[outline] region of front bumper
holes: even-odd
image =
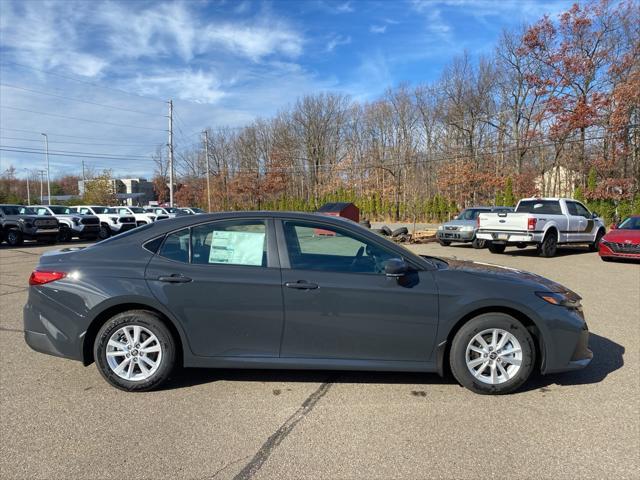
[[[59,233],[59,227],[53,228],[37,228],[25,229],[23,232],[23,238],[30,240],[36,240],[46,238],[55,238]]]
[[[589,331],[582,312],[578,310],[571,310],[561,307],[551,305],[544,309],[552,315],[547,317],[547,325],[552,326],[554,331],[548,335],[543,336],[544,352],[541,373],[546,374],[557,373],[578,370],[584,368],[589,365],[594,356],[589,347]]]
[[[79,225],[75,225],[72,227],[73,235],[81,238],[93,236],[97,236],[99,232],[100,227],[98,224],[94,225],[87,225],[81,224]]]
[[[640,260],[640,251],[638,254],[634,251],[628,251],[620,250],[619,244],[615,244],[616,246],[603,241],[599,246],[599,256],[609,258],[623,258],[636,260]],[[625,246],[621,248],[629,248]]]
[[[473,241],[475,237],[475,231],[445,230],[438,230],[436,234],[437,239],[446,241],[455,242],[469,242]]]
[[[112,224],[111,223],[110,228],[113,234],[123,233],[124,232],[132,229],[137,227],[137,223],[126,223],[122,224],[118,223],[119,224]]]

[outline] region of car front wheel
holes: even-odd
[[[125,391],[147,391],[158,387],[169,378],[175,364],[176,348],[174,339],[164,323],[153,313],[141,310],[134,310],[121,313],[108,320],[99,331],[94,344],[94,357],[100,373],[112,386]]]
[[[111,236],[111,232],[109,227],[108,226],[103,224],[104,225],[101,225],[99,230],[98,237],[102,240],[103,240],[110,237]]]
[[[535,362],[535,348],[532,336],[518,320],[504,313],[487,313],[474,318],[462,326],[455,336],[450,349],[450,364],[453,375],[461,385],[476,393],[485,394],[507,394],[519,388],[531,375]]]

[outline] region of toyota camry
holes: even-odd
[[[441,376],[450,371],[460,384],[479,394],[509,393],[522,385],[535,371],[544,374],[583,368],[593,359],[588,346],[588,330],[577,293],[535,274],[498,266],[420,256],[352,222],[339,218],[310,214],[278,212],[230,212],[183,217],[152,223],[84,248],[69,248],[44,254],[30,278],[29,298],[24,308],[25,341],[34,350],[91,364],[95,362],[102,376],[113,386],[128,391],[148,391],[164,383],[177,366],[215,368],[310,369],[438,372]]]

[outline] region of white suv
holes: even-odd
[[[115,209],[104,206],[83,206],[76,206],[77,211],[82,215],[96,215],[100,220],[100,229],[98,235],[101,239],[105,239],[111,236],[134,228],[137,226],[135,217],[132,215],[120,215]]]
[[[153,213],[146,212],[143,208],[139,207],[117,206],[119,207],[112,207],[112,209],[116,211],[121,215],[130,216],[134,216],[137,226],[144,225],[165,218],[170,218],[167,216],[159,216]]]
[[[149,213],[154,214],[158,216],[165,216],[168,218],[173,218],[177,216],[183,215],[186,213],[180,211],[180,209],[173,207],[167,207],[149,206],[144,208],[145,211]]]
[[[81,215],[77,213],[74,207],[63,206],[59,205],[34,205],[36,206],[24,207],[20,210],[31,209],[39,216],[51,216],[57,218],[60,229],[58,237],[59,241],[64,242],[71,241],[74,237],[87,240],[95,240],[99,234],[100,222],[99,218],[93,215]]]

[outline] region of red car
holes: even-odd
[[[608,261],[614,258],[624,258],[640,260],[640,215],[635,215],[627,218],[616,226],[612,227],[612,230],[603,237],[599,245],[599,254],[603,261]]]

